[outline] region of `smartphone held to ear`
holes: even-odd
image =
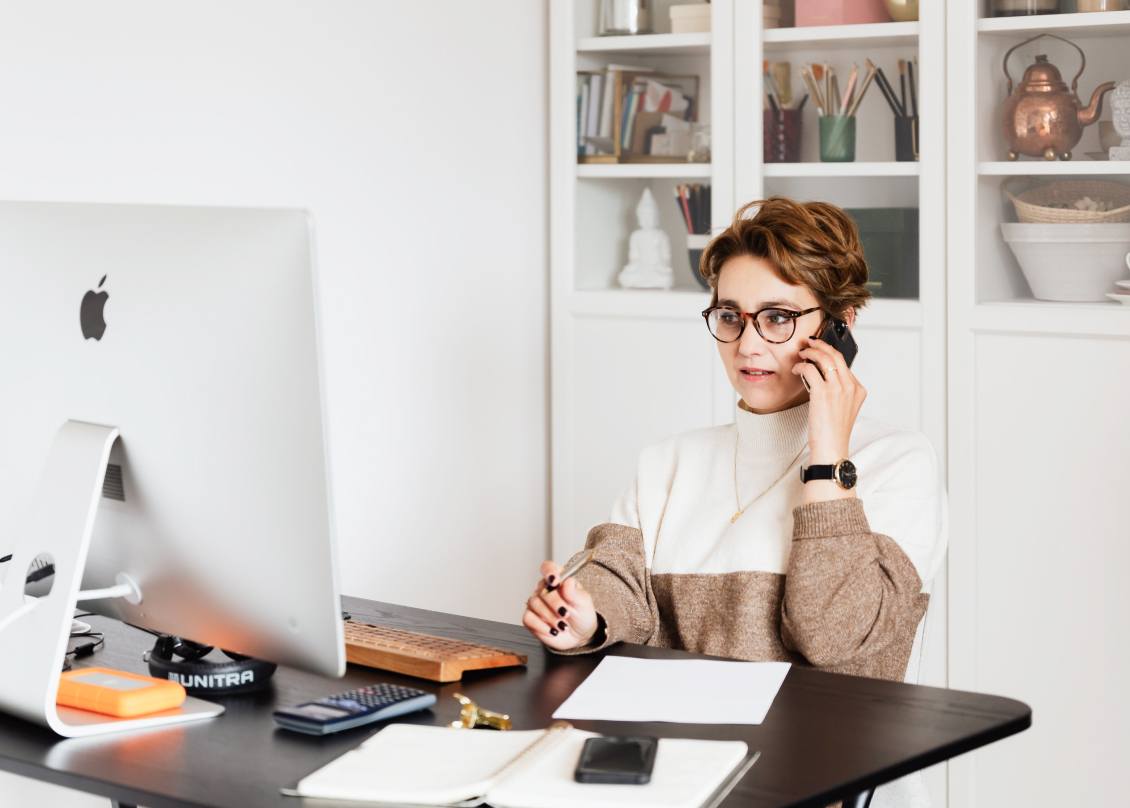
[[[846,364],[850,367],[858,351],[858,347],[846,323],[840,319],[828,318],[816,337],[834,348],[842,354]],[[807,382],[802,376],[802,381],[806,388],[810,388]],[[804,360],[813,364],[810,360]]]
[[[828,318],[818,335],[819,339],[835,348],[844,356],[845,363],[850,367],[858,351],[858,347],[846,323],[841,320]]]

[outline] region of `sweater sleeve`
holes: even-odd
[[[587,646],[554,653],[577,654],[599,650],[618,642],[645,643],[655,631],[657,615],[646,568],[642,533],[639,529],[620,524],[606,523],[593,527],[588,534],[584,549],[595,549],[593,559],[576,575],[577,579],[591,595],[598,615],[598,631]]]
[[[884,448],[885,462],[871,462],[872,486],[863,499],[849,499],[807,504],[794,508],[793,542],[788,564],[781,609],[781,638],[786,647],[804,656],[811,664],[834,671],[901,681],[904,677],[918,627],[930,598],[925,592],[944,556],[946,529],[944,489],[934,449],[924,434],[903,432]]]
[[[871,532],[860,499],[850,499],[806,504],[794,509],[794,542],[786,576],[781,615],[782,643],[815,666],[838,672],[901,681],[904,676],[918,624],[924,615],[929,596],[921,591],[922,581],[909,558],[891,537]]]
[[[813,665],[839,672],[896,680],[903,680],[918,626],[925,613],[930,596],[923,591],[939,568],[945,547],[945,498],[933,449],[924,435],[909,440],[902,434],[889,461],[876,468],[878,480],[866,497],[868,509],[876,518],[869,523],[862,499],[851,499],[812,503],[794,508],[793,546],[788,563],[781,612],[781,638],[787,648],[800,654]]]

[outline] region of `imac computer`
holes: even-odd
[[[0,270],[6,303],[0,321],[0,556],[12,555],[0,568],[0,640],[8,650],[0,681],[0,709],[45,724],[64,735],[93,734],[135,724],[97,720],[55,706],[55,694],[75,606],[145,628],[255,658],[340,677],[345,667],[320,369],[317,292],[309,216],[298,210],[50,203],[0,202]],[[46,562],[56,570],[49,594],[36,598],[25,593],[27,574]],[[180,720],[215,714],[223,709],[190,698]]]

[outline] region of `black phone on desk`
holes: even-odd
[[[574,780],[583,783],[618,784],[645,784],[649,782],[657,751],[658,739],[650,736],[604,736],[590,738],[585,741],[574,773]]]

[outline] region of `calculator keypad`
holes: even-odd
[[[335,706],[355,712],[379,709],[404,700],[424,695],[425,691],[388,683],[380,684],[345,692],[339,695],[319,700],[321,703]]]
[[[436,703],[436,697],[424,690],[388,683],[381,683],[348,691],[301,704],[293,708],[282,708],[274,712],[275,722],[284,728],[311,734],[325,734],[364,725],[372,722],[396,717],[427,708]]]

